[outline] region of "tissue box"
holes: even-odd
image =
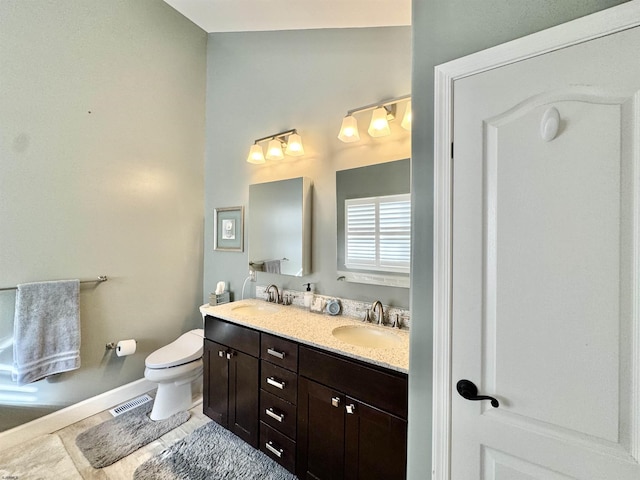
[[[218,294],[212,293],[210,295],[209,305],[214,306],[230,302],[230,293],[228,292],[223,292],[222,294]]]

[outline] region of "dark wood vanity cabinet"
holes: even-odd
[[[207,316],[205,320],[204,375],[204,393],[203,406],[205,414],[266,454],[303,480],[404,480],[406,473],[406,447],[408,391],[407,375],[353,360],[318,349],[307,347],[286,339]]]
[[[406,463],[407,405],[408,387],[406,375],[383,371],[327,353],[300,346],[299,366],[297,461],[296,473],[300,479],[391,480],[403,480],[406,475]]]
[[[208,316],[205,325],[205,337],[203,359],[204,366],[203,391],[203,412],[210,418],[228,429],[254,447],[258,448],[259,432],[258,407],[259,403],[259,361],[260,335],[257,331],[212,318]]]

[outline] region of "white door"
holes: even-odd
[[[547,479],[640,480],[640,433],[640,26],[463,78],[453,82],[450,260],[450,476],[454,480],[516,480]],[[494,397],[500,404],[495,409],[488,400],[465,400],[455,388],[462,379],[473,383],[482,395]]]

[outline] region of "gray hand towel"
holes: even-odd
[[[20,385],[33,382],[54,374],[76,369],[80,367],[80,326],[79,303],[79,280],[58,281],[31,283],[18,285],[16,300],[14,323],[14,361],[12,377]]]
[[[265,267],[265,271],[271,273],[281,273],[281,261],[279,260],[270,260],[264,262]]]

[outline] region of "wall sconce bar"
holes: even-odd
[[[396,105],[401,102],[405,100],[411,99],[411,94],[407,94],[399,97],[392,98],[392,99],[381,102],[374,103],[366,106],[360,107],[347,111],[347,116],[371,110],[375,110],[377,108],[382,107],[386,107],[390,105]]]
[[[289,130],[266,136],[255,140],[253,145],[251,146],[249,154],[247,158],[247,163],[258,164],[265,163],[265,158],[271,160],[279,160],[283,159],[285,154],[291,156],[300,156],[304,155],[304,149],[302,145],[302,140],[296,129]],[[262,147],[258,144],[269,141],[265,157]]]
[[[342,142],[349,143],[359,141],[360,137],[357,125],[357,121],[353,114],[369,111],[373,111],[369,127],[368,132],[371,137],[379,137],[389,135],[391,132],[388,122],[395,119],[398,102],[406,102],[405,110],[401,124],[402,128],[409,130],[411,129],[411,94],[401,96],[349,110],[343,119],[340,131],[338,137]]]

